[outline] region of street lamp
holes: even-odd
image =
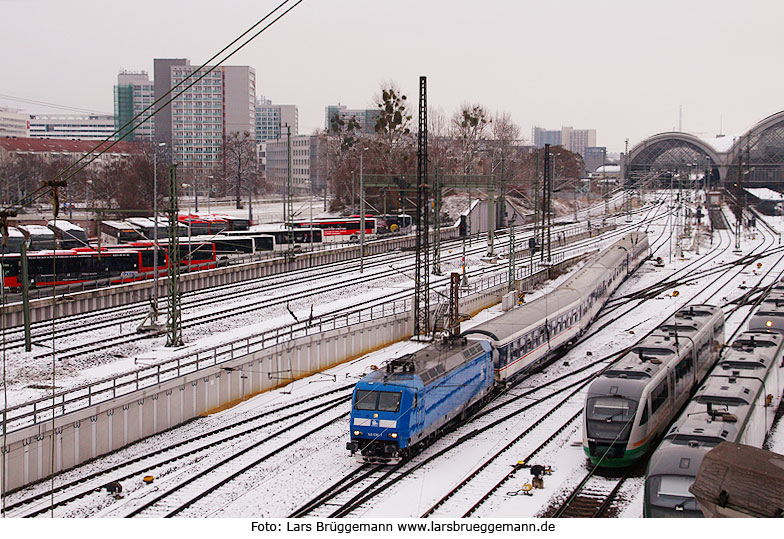
[[[207,201],[208,205],[208,213],[211,213],[211,180],[215,177],[211,175],[207,175],[208,185]]]
[[[90,185],[94,182],[90,179],[87,179],[85,185],[86,192],[85,203],[85,219],[88,223],[89,228],[89,214],[90,202],[89,191]]]
[[[364,152],[369,149],[366,147],[360,151],[360,273],[363,273],[365,239],[365,207],[363,173],[363,160]]]
[[[252,175],[248,174],[247,176],[248,186],[248,216],[249,222],[253,222],[252,205],[252,192],[253,184]]]
[[[158,312],[158,282],[159,276],[158,241],[158,228],[159,224],[158,217],[158,191],[157,168],[157,160],[158,148],[162,148],[166,146],[167,142],[160,142],[154,148],[154,191],[153,210],[154,232],[153,259],[154,275],[152,317],[152,324],[157,324]]]

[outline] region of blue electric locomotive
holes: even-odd
[[[353,393],[351,419],[351,439],[346,448],[366,462],[393,462],[407,456],[415,446],[433,439],[445,425],[468,414],[473,408],[480,405],[494,387],[494,375],[493,350],[489,342],[460,339],[450,342],[441,342],[389,362],[385,368],[372,372],[357,383]]]

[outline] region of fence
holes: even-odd
[[[71,389],[57,392],[53,395],[6,408],[3,412],[3,424],[0,428],[0,435],[5,427],[9,432],[51,420],[53,412],[55,417],[115,399],[128,393],[156,385],[169,380],[232,360],[241,355],[249,355],[299,338],[353,325],[410,312],[413,308],[413,296],[332,315],[323,315],[307,321],[297,322],[172,358],[155,365],[146,366]],[[466,295],[478,294],[508,282],[508,272],[504,272],[473,280],[466,291]],[[535,262],[534,264],[516,268],[516,279],[520,280],[545,271],[550,265]],[[552,263],[558,263],[580,255],[581,248],[571,248],[555,254]],[[431,299],[436,300],[437,294],[431,291]],[[430,301],[434,306],[438,301]]]

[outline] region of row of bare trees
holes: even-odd
[[[148,215],[154,205],[155,163],[158,167],[158,208],[168,206],[169,185],[168,172],[168,155],[160,149],[156,160],[154,144],[140,142],[135,144],[136,151],[127,156],[115,157],[87,167],[72,176],[66,172],[67,186],[61,190],[59,203],[85,206],[108,215]],[[178,179],[181,185],[199,186],[199,191],[220,198],[234,198],[239,209],[242,197],[250,191],[255,195],[264,189],[263,179],[256,163],[256,144],[247,132],[229,134],[224,145],[223,161],[207,173],[201,169],[197,172],[192,163],[182,163],[178,170]],[[50,203],[48,199],[30,200],[30,194],[37,192],[44,181],[52,179],[72,165],[72,159],[31,154],[9,154],[0,161],[0,200],[5,205],[39,206]],[[192,190],[179,187],[180,194],[190,194]]]
[[[337,115],[330,119],[329,128],[323,132],[319,165],[333,195],[331,210],[344,212],[357,211],[359,195],[359,176],[361,167],[366,181],[366,199],[371,212],[398,211],[407,205],[406,194],[411,194],[415,185],[416,165],[416,138],[414,121],[409,100],[393,82],[386,82],[373,100],[378,111],[373,133],[364,133],[358,120]],[[518,128],[507,111],[491,114],[482,104],[464,103],[449,117],[441,108],[428,110],[428,152],[430,173],[469,181],[476,176],[491,177],[505,183],[510,193],[530,194],[536,175],[542,176],[543,151],[525,145]],[[582,157],[559,146],[551,149],[555,157],[554,177],[573,181],[581,176],[583,168]]]

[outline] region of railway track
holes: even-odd
[[[517,465],[504,475],[485,493],[477,498],[474,504],[465,509],[467,503],[475,494],[463,495],[458,506],[463,508],[442,509],[452,500],[456,499],[456,494],[472,484],[486,484],[493,481],[484,476],[494,476],[490,471],[493,466],[509,469],[509,464],[498,466],[499,457],[513,447],[516,442],[530,434],[531,430],[547,417],[542,417],[536,422],[480,466],[453,489],[422,516],[443,516],[444,512],[450,516],[471,516],[484,503],[492,498],[524,465]],[[397,474],[395,478],[354,499],[352,503],[344,504],[330,516],[345,516],[361,510],[376,496],[382,494],[396,483],[411,475],[412,471],[402,471]],[[580,399],[578,411],[562,424],[535,450],[525,458],[523,462],[528,462],[555,440],[582,416],[582,399]],[[624,481],[616,481],[610,489],[604,489],[607,493],[600,502],[591,501],[594,506],[592,514],[602,515],[607,511],[608,505],[615,497]],[[732,279],[732,275],[723,283],[719,282],[719,277],[731,274],[730,268],[725,270],[720,276],[708,283],[700,290],[692,295],[692,299],[712,287],[725,288]],[[580,501],[590,497],[596,498],[597,487],[593,487],[594,495],[587,495],[591,488],[586,481],[582,488],[583,495],[574,497],[575,503],[571,509],[587,502]],[[563,401],[564,405],[579,392],[576,392]],[[417,468],[425,464],[420,463],[413,466]],[[444,453],[439,451],[433,458]],[[783,256],[774,266],[781,262]],[[590,381],[586,379],[585,386]]]
[[[539,516],[550,518],[596,518],[610,516],[609,511],[621,488],[634,471],[640,474],[640,465],[631,468],[617,471],[614,477],[606,472],[601,475],[596,474],[597,470],[593,468],[587,473],[562,504],[556,506],[552,509],[547,510]]]
[[[281,275],[268,276],[229,285],[221,285],[208,289],[188,293],[184,295],[183,308],[184,312],[206,306],[211,307],[218,301],[222,302],[245,297],[250,293],[257,293],[261,287],[265,294],[283,289],[314,277],[323,277],[325,266],[297,270]],[[148,313],[149,307],[145,301],[135,306],[127,306],[105,309],[95,313],[64,318],[55,321],[55,332],[59,338],[68,338],[104,329],[117,327],[117,318],[121,319],[134,329]],[[383,254],[365,257],[364,267],[370,271],[376,269],[381,270],[375,275],[377,279],[388,278],[388,263],[398,255]],[[33,345],[49,348],[51,344],[52,321],[33,324]],[[6,350],[21,349],[24,345],[24,337],[21,329],[8,329],[6,335]],[[341,271],[350,271],[359,267],[359,261],[353,260],[340,263]],[[471,247],[467,250],[467,255],[484,255],[485,246]],[[462,240],[456,239],[443,242],[443,249],[448,250],[452,246],[458,246]],[[130,339],[133,333],[129,333],[124,336],[113,336],[119,342],[132,342],[140,339]],[[442,258],[445,262],[459,260],[460,254],[446,255]],[[518,248],[523,248],[527,238],[522,233],[517,242]],[[497,235],[497,241],[503,245],[504,233]],[[257,306],[259,310],[268,306],[262,300]],[[414,267],[410,264],[398,269],[404,271]],[[530,227],[521,225],[519,234]],[[320,287],[312,287],[309,291],[316,292]],[[288,299],[298,299],[292,294],[288,294]],[[50,352],[39,357],[51,357]],[[249,312],[246,308],[238,313]],[[350,283],[354,280],[350,279],[343,282]],[[302,291],[298,297],[302,297]]]
[[[76,473],[77,477],[72,480],[61,479],[73,474],[60,474],[59,484],[52,491],[48,484],[43,483],[26,488],[24,492],[34,490],[29,495],[18,491],[20,496],[5,506],[9,517],[32,517],[63,508],[78,499],[98,495],[107,484],[140,478],[145,475],[155,475],[157,469],[169,473],[173,469],[208,458],[217,451],[221,451],[227,444],[235,444],[247,439],[261,437],[266,439],[277,438],[298,427],[303,421],[303,415],[308,414],[308,419],[316,418],[345,404],[351,397],[352,384],[330,390],[308,398],[282,405],[272,410],[267,410],[187,438],[148,451],[141,455],[84,475]],[[281,424],[282,428],[276,431],[270,429]]]
[[[185,514],[189,508],[203,500],[222,486],[218,484],[222,482],[226,474],[222,472],[208,472],[199,478],[188,484],[195,487],[183,486],[176,490],[180,493],[176,499],[170,497],[166,498],[173,501],[162,501],[140,510],[134,514],[142,516],[146,515],[169,516],[180,514]],[[313,509],[309,509],[305,514],[314,515],[320,515],[324,512],[331,512],[329,516],[342,516],[340,512],[347,511],[349,515],[354,511],[361,510],[362,507],[367,507],[373,498],[362,500],[366,495],[359,495],[353,492],[351,488],[347,488],[342,494],[342,498],[335,499],[335,498],[324,497],[315,503]],[[353,483],[357,490],[363,491],[383,489],[386,484],[392,480],[390,475],[376,486],[371,486],[376,484],[386,473],[381,470],[368,467],[359,466],[353,473],[357,474],[343,481],[343,484],[347,485],[362,475],[367,474],[364,478]],[[236,463],[237,467],[247,470],[258,464],[252,464],[252,458],[250,462]],[[422,469],[424,464],[418,468],[397,481],[404,481],[405,477],[409,477],[418,470]],[[512,403],[517,396],[510,396],[507,394],[504,399]],[[533,398],[530,393],[525,392],[521,398]],[[195,486],[200,481],[209,485],[205,486]],[[463,442],[476,437],[476,435],[465,438]],[[490,422],[495,422],[488,417],[486,420]],[[315,429],[314,434],[320,430]],[[260,457],[254,456],[254,460]],[[229,479],[228,482],[232,481],[234,479]],[[553,439],[557,439],[557,434]],[[215,477],[216,474],[221,477]],[[565,432],[564,428],[561,432]],[[210,474],[213,474],[210,479]]]

